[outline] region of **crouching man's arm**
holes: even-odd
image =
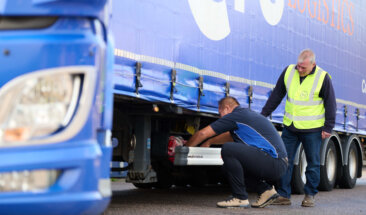
[[[212,145],[221,145],[227,142],[233,142],[232,136],[231,136],[230,132],[227,132],[223,133],[206,141],[206,142],[201,145],[201,147],[210,147]]]
[[[212,129],[210,125],[200,130],[193,135],[188,141],[185,145],[186,146],[191,147],[196,146],[200,143],[206,139],[211,137],[215,135],[216,135],[215,131]]]

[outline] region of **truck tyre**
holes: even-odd
[[[339,185],[342,188],[347,188],[349,189],[354,187],[356,183],[357,178],[358,162],[358,152],[354,141],[350,145],[350,147],[348,153],[348,163],[343,168],[343,172]]]
[[[143,189],[149,189],[153,187],[153,183],[133,183],[133,184],[136,188]]]
[[[158,182],[154,183],[154,187],[162,189],[168,189],[172,186],[173,182],[172,176],[170,172],[162,171],[158,171],[157,174]]]
[[[319,190],[324,191],[331,191],[334,187],[336,181],[337,175],[337,152],[333,141],[329,140],[326,150],[325,155],[325,164],[320,166],[320,179]]]
[[[164,160],[156,160],[152,161],[152,165],[154,170],[156,173],[157,182],[145,183],[133,183],[135,187],[143,189],[149,189],[153,187],[157,188],[166,189],[171,187],[172,185],[172,179],[171,170],[172,166],[170,162],[166,159]]]
[[[293,169],[292,180],[292,193],[295,194],[304,194],[304,186],[306,183],[306,178],[305,173],[307,164],[306,159],[305,153],[303,148],[301,145],[299,156],[299,163],[298,165],[294,165]]]
[[[205,187],[208,183],[208,176],[207,172],[204,168],[194,167],[191,169],[191,173],[190,176],[191,176],[189,184],[193,187]]]
[[[172,173],[173,166],[171,162],[166,158],[161,158],[153,161],[152,162],[153,169],[154,169],[157,175],[157,182],[153,183],[153,186],[157,188],[163,189],[167,189],[171,187],[173,183],[173,177],[171,171]]]

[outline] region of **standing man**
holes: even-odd
[[[233,197],[225,201],[218,202],[216,206],[225,208],[232,207],[249,207],[248,195],[246,191],[245,180],[249,179],[257,191],[259,196],[256,202],[252,204],[252,207],[264,207],[274,201],[279,196],[274,188],[264,181],[267,180],[273,181],[279,179],[285,172],[287,168],[287,156],[284,144],[275,128],[270,121],[258,113],[254,112],[249,109],[240,107],[238,101],[232,97],[227,97],[219,100],[219,113],[221,118],[194,134],[185,145],[188,146],[195,146],[208,138],[216,136],[206,142],[201,146],[208,147],[213,144],[223,144],[221,154],[224,163],[223,167],[226,172],[229,183],[231,187]]]
[[[333,128],[335,123],[336,105],[335,96],[330,75],[315,64],[315,55],[312,50],[306,49],[301,52],[298,58],[297,65],[290,65],[282,72],[272,93],[262,110],[261,114],[268,117],[277,107],[287,93],[287,97],[284,116],[283,120],[284,128],[282,132],[282,138],[285,144],[289,160],[289,167],[284,175],[281,179],[277,190],[280,196],[273,204],[282,205],[290,205],[291,184],[294,156],[301,141],[305,152],[307,162],[306,175],[306,184],[304,188],[305,196],[301,206],[308,207],[313,207],[315,202],[314,198],[320,181],[320,151],[323,139],[330,137]]]

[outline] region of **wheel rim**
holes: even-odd
[[[301,178],[304,184],[306,184],[306,173],[305,175],[307,164],[306,157],[304,151],[302,151],[300,159],[301,159],[300,164]]]
[[[327,153],[327,161],[326,165],[327,171],[327,176],[329,181],[333,181],[334,177],[335,177],[336,165],[336,158],[335,151],[331,148],[330,147]]]
[[[349,154],[349,171],[351,179],[352,179],[356,178],[357,166],[357,156],[355,151],[352,147]]]
[[[136,136],[134,135],[132,135],[130,141],[130,149],[133,150],[135,149],[136,145]]]

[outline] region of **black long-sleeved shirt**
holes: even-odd
[[[335,95],[330,76],[327,74],[324,79],[321,89],[319,93],[319,97],[323,99],[325,111],[325,123],[323,127],[308,129],[298,129],[294,127],[293,122],[290,126],[286,126],[288,129],[294,132],[308,132],[325,131],[330,133],[334,127],[335,123],[336,109],[336,100]],[[285,84],[284,79],[285,74],[288,67],[286,67],[283,71],[278,80],[274,89],[262,110],[261,114],[267,117],[277,108],[286,94],[287,93]],[[307,76],[303,77],[300,77],[300,84],[304,80]],[[314,74],[316,67],[314,67],[310,74]]]

